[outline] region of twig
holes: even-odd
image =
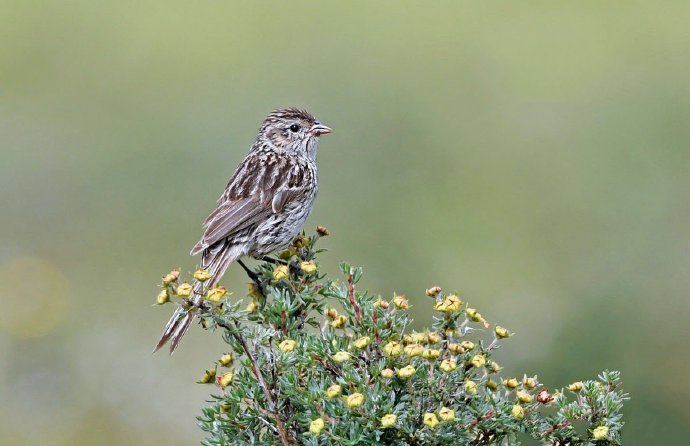
[[[361,323],[362,319],[361,312],[359,305],[355,299],[355,292],[353,278],[353,274],[348,274],[347,280],[348,284],[348,295],[350,302],[354,309],[355,314],[357,321]]]

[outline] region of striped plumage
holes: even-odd
[[[230,180],[215,209],[204,222],[204,235],[191,251],[192,256],[201,253],[200,268],[208,270],[212,278],[203,287],[212,287],[216,285],[230,264],[241,257],[247,255],[259,258],[284,248],[294,239],[301,230],[312,209],[318,188],[318,175],[316,163],[316,154],[319,136],[332,131],[307,112],[293,108],[275,110],[265,119],[254,144]],[[193,320],[195,307],[188,311],[180,307],[169,321],[156,347],[157,351],[170,340],[170,353],[174,351]],[[202,289],[201,283],[195,283],[193,302],[198,303]]]

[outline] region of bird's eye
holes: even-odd
[[[290,131],[297,133],[300,129],[300,126],[297,124],[293,124],[289,127]]]

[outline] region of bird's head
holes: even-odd
[[[319,137],[332,131],[329,127],[323,124],[308,112],[295,108],[287,108],[273,111],[264,121],[259,134],[275,147],[298,155],[315,159]]]

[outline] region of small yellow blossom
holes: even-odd
[[[258,307],[257,303],[253,301],[252,301],[248,303],[245,309],[248,313],[253,313],[257,311]]]
[[[387,356],[397,356],[401,354],[402,350],[401,344],[395,341],[391,341],[385,345],[383,350]]]
[[[180,275],[180,271],[178,270],[174,270],[167,274],[163,277],[162,282],[163,286],[165,286],[169,285],[174,282],[177,281]]]
[[[535,378],[533,377],[526,377],[526,375],[523,379],[523,383],[524,387],[528,389],[532,389],[536,387],[537,386],[537,382]]]
[[[525,391],[518,391],[516,395],[517,396],[517,400],[521,403],[528,403],[532,402],[533,398],[533,396],[527,392]]]
[[[418,332],[413,332],[410,336],[412,342],[414,343],[423,344],[427,342],[428,341],[427,334]]]
[[[432,297],[432,298],[439,294],[442,290],[440,287],[436,286],[426,289],[425,293],[428,297]]]
[[[486,321],[479,312],[475,309],[471,308],[466,308],[466,313],[469,319],[474,322],[480,322],[486,325],[487,323]]]
[[[459,311],[463,303],[457,295],[450,295],[445,297],[443,301],[436,304],[435,309],[440,312],[451,313]]]
[[[225,287],[219,286],[210,290],[207,295],[207,299],[213,302],[220,302],[227,293],[227,291]]]
[[[512,406],[511,412],[512,416],[517,419],[523,419],[525,415],[525,413],[524,409],[521,405],[517,404]]]
[[[300,263],[300,268],[304,273],[309,274],[314,273],[317,269],[315,262],[311,261],[304,261]]]
[[[491,390],[494,391],[498,388],[499,384],[496,382],[490,379],[489,378],[486,382],[486,387]]]
[[[445,359],[441,362],[440,367],[442,371],[449,373],[457,369],[457,364],[455,360],[453,359]]]
[[[342,389],[340,385],[334,384],[329,387],[326,391],[326,395],[330,398],[334,398],[340,395],[342,391]]]
[[[387,414],[382,417],[381,416],[380,423],[382,428],[386,429],[394,426],[396,422],[397,416],[394,414]]]
[[[158,295],[156,300],[158,305],[162,305],[170,301],[170,300],[167,289],[163,289]]]
[[[572,392],[577,393],[581,391],[583,387],[583,386],[582,382],[575,382],[567,386],[567,389],[571,391]]]
[[[442,407],[439,411],[439,417],[440,417],[442,421],[451,421],[455,419],[455,411],[446,407]]]
[[[423,358],[428,360],[429,361],[433,361],[439,358],[440,356],[440,351],[436,349],[425,349],[422,353]]]
[[[490,361],[488,364],[488,367],[491,373],[498,373],[502,368],[499,364],[494,361]]]
[[[472,350],[475,346],[475,344],[471,341],[464,341],[460,344],[462,348],[462,349],[466,351]]]
[[[311,421],[309,428],[309,432],[314,435],[317,436],[321,433],[325,426],[325,422],[322,418],[318,418]]]
[[[283,352],[293,352],[296,346],[296,341],[288,339],[281,341],[278,347]]]
[[[502,339],[507,338],[511,336],[511,333],[505,328],[500,326],[496,326],[494,330],[497,338]]]
[[[460,344],[454,343],[449,343],[447,347],[449,351],[450,351],[457,354],[462,353],[464,351]]]
[[[234,376],[234,372],[233,371],[229,371],[217,377],[217,383],[221,388],[225,388],[226,387],[233,381]]]
[[[325,314],[329,319],[334,320],[339,317],[338,311],[334,308],[328,308],[325,313]]]
[[[206,384],[211,383],[215,380],[216,374],[216,369],[214,368],[215,369],[210,369],[205,371],[204,375],[198,383],[202,384]]]
[[[478,394],[477,393],[477,385],[478,384],[473,381],[469,380],[465,382],[464,387],[466,393],[472,395]]]
[[[517,379],[513,378],[509,378],[509,379],[503,381],[504,386],[507,388],[511,389],[515,389],[519,384]]]
[[[405,310],[409,308],[409,304],[408,301],[404,295],[394,295],[393,299],[392,301],[396,308],[401,310]]]
[[[234,359],[232,354],[228,353],[223,355],[222,355],[218,362],[220,365],[226,367],[232,365]]]
[[[431,332],[427,334],[427,336],[428,342],[431,344],[435,344],[440,342],[442,341],[442,337],[437,333],[435,332]]]
[[[406,346],[405,345],[404,351],[406,355],[410,357],[414,357],[422,355],[424,348],[422,345],[418,344],[410,344]]]
[[[341,363],[349,360],[350,359],[350,355],[348,352],[344,351],[339,351],[333,355],[333,360],[339,363]]]
[[[358,407],[362,405],[364,401],[364,396],[360,393],[354,393],[346,397],[346,403],[349,408],[354,408]]]
[[[194,279],[195,279],[200,282],[204,282],[210,279],[211,277],[210,273],[207,270],[203,269],[197,269],[193,274]]]
[[[597,441],[605,439],[608,437],[609,428],[606,426],[597,426],[592,432],[592,436],[595,441]]]
[[[367,347],[369,345],[370,341],[370,337],[366,336],[364,336],[354,341],[354,343],[355,347],[359,349],[363,349]]]
[[[479,354],[472,357],[470,361],[474,368],[479,368],[483,367],[486,363],[486,358],[482,355]]]
[[[386,368],[386,369],[381,370],[381,376],[386,379],[389,379],[393,377],[395,372],[391,369],[390,368]]]
[[[374,302],[374,307],[380,308],[383,309],[387,309],[389,306],[389,302],[386,301],[380,298],[378,300]]]
[[[328,324],[333,328],[342,328],[345,324],[347,321],[347,317],[343,315],[339,315],[332,321]]]
[[[415,374],[416,370],[413,366],[409,365],[407,366],[406,366],[401,369],[399,369],[397,373],[399,377],[405,379],[409,378]]]
[[[190,284],[185,282],[181,284],[177,287],[175,291],[178,296],[183,297],[188,297],[191,295],[193,288]]]
[[[279,281],[284,279],[288,277],[289,271],[288,266],[286,265],[278,265],[274,270],[272,274],[272,276],[275,281]]]
[[[423,417],[423,421],[425,425],[433,429],[434,428],[440,423],[438,419],[434,413],[425,413]]]

